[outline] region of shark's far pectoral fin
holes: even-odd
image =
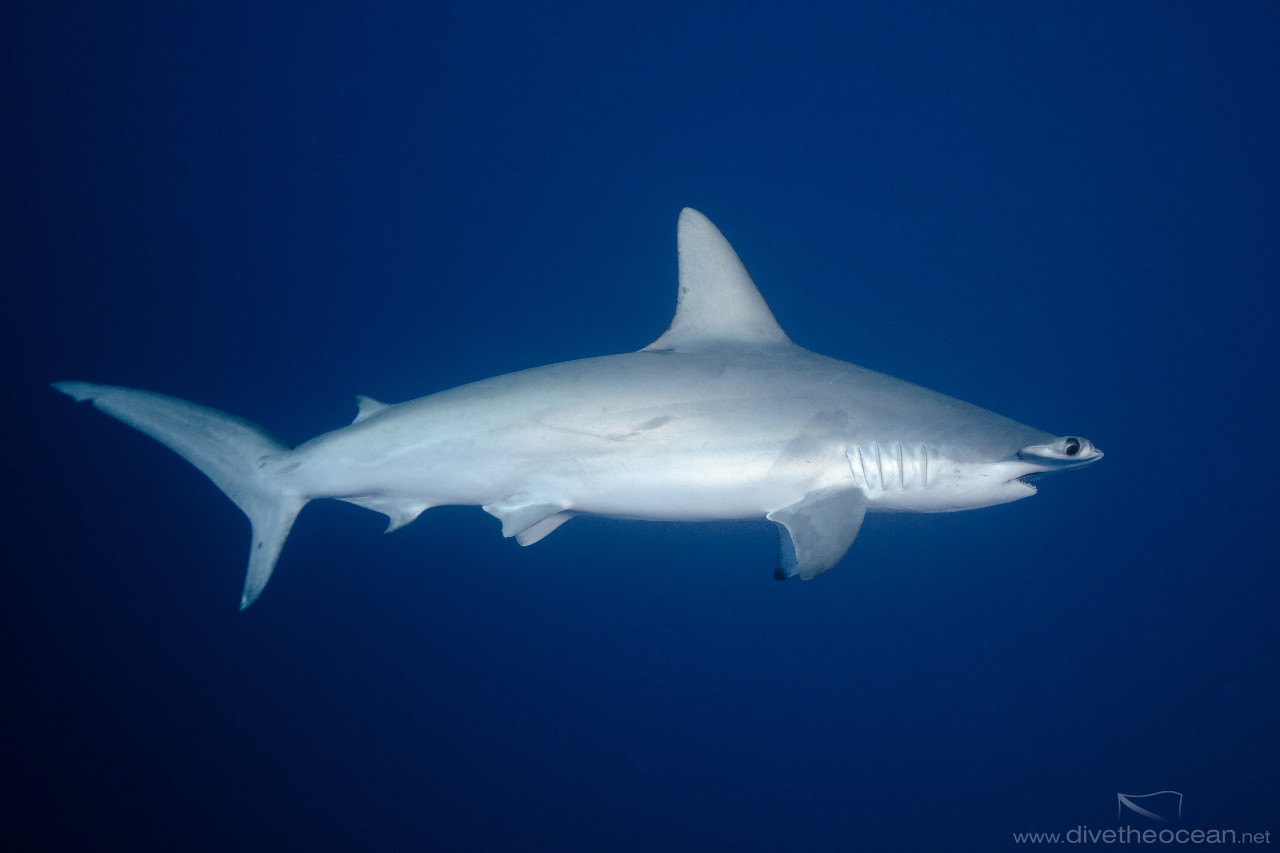
[[[502,521],[502,533],[504,537],[515,537],[521,545],[533,544],[547,535],[572,516],[563,504],[521,493],[496,503],[485,505],[481,509]]]
[[[777,524],[779,529],[779,552],[774,577],[780,580],[796,576],[804,580],[816,578],[832,568],[844,555],[856,537],[864,518],[867,504],[866,494],[858,488],[840,485],[815,491],[790,506],[768,513],[766,517]]]

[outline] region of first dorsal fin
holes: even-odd
[[[729,343],[763,345],[791,343],[778,324],[735,251],[717,228],[703,214],[686,207],[679,217],[678,239],[679,290],[675,316],[668,330],[644,350],[694,350],[710,345]]]
[[[352,424],[359,423],[386,407],[386,404],[366,395],[356,395],[356,400],[358,407],[358,413]]]

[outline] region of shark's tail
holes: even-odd
[[[91,400],[97,408],[158,440],[201,470],[248,516],[252,526],[252,539],[246,580],[241,601],[241,610],[251,605],[265,587],[295,519],[308,499],[289,489],[274,472],[280,466],[268,464],[291,451],[259,427],[244,420],[216,410],[152,392],[80,382],[58,382],[53,387],[79,401]]]

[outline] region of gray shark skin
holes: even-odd
[[[224,413],[157,393],[81,382],[55,382],[54,388],[94,406],[164,443],[204,472],[251,519],[252,539],[242,610],[262,593],[298,512],[310,499],[337,498],[386,514],[394,531],[435,505],[478,505],[501,521],[503,535],[530,546],[577,514],[674,522],[766,518],[779,526],[776,578],[814,579],[842,560],[868,511],[943,512],[991,506],[1032,495],[1029,476],[1080,467],[1103,457],[1084,437],[1056,436],[924,388],[803,349],[784,334],[731,246],[707,218],[685,208],[678,225],[679,287],[676,314],[667,331],[642,351],[559,363],[487,379],[393,406],[362,396],[354,423],[289,449],[256,425]]]

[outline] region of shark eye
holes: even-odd
[[[1075,456],[1081,451],[1081,443],[1079,439],[1074,437],[1067,437],[1064,441],[1063,452],[1069,456]]]

